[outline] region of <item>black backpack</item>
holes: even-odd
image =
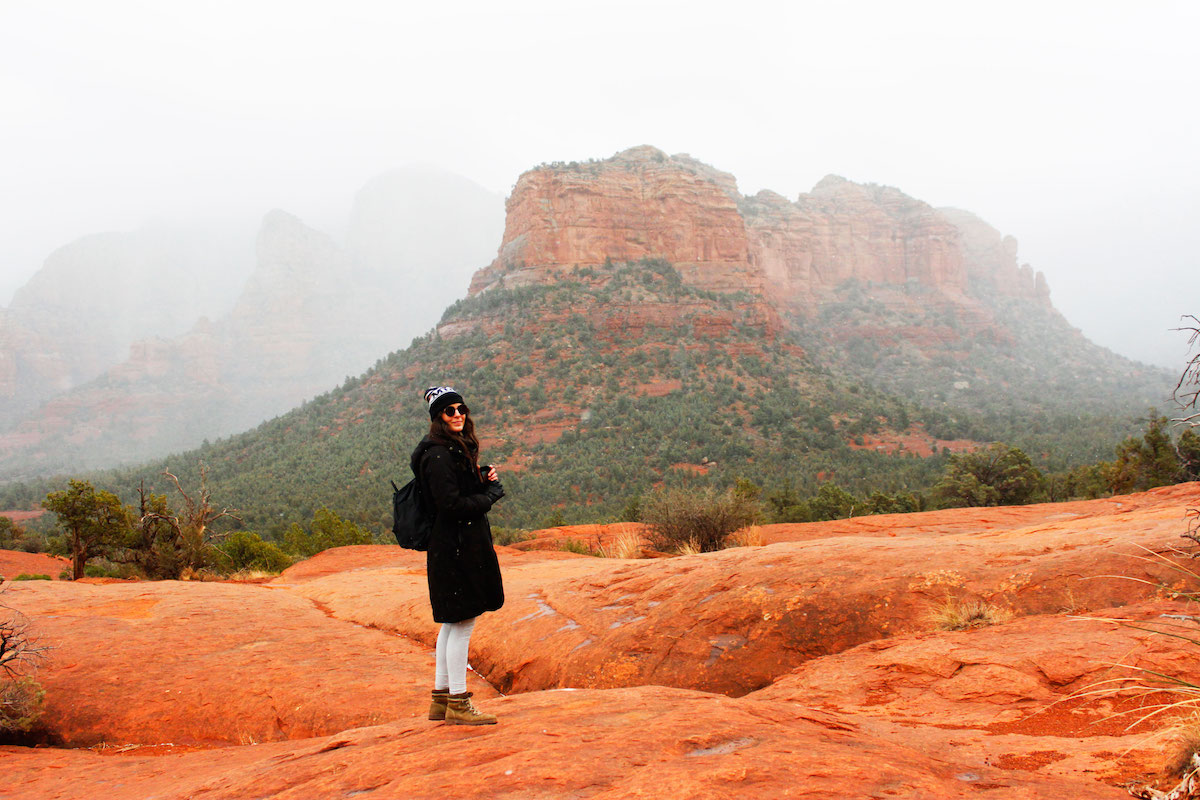
[[[397,488],[395,482],[391,481],[393,489],[393,532],[399,545],[404,548],[422,551],[427,550],[432,533],[434,519],[432,514],[426,513],[422,503],[417,479],[415,478],[402,487]]]

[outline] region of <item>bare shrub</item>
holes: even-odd
[[[754,521],[759,513],[753,500],[732,491],[719,492],[711,488],[701,490],[679,489],[656,491],[642,505],[642,518],[649,526],[649,543],[652,548],[667,552],[678,552],[689,543],[699,552],[713,552],[723,548],[729,535]]]
[[[232,573],[228,576],[228,580],[237,581],[255,582],[269,580],[277,577],[281,573],[255,569],[243,569]]]
[[[0,680],[0,732],[29,732],[42,714],[45,691],[39,683],[30,676],[23,676],[14,680]]]
[[[189,573],[210,571],[223,567],[229,558],[215,546],[225,536],[211,532],[213,522],[225,518],[241,521],[236,509],[226,507],[218,511],[213,505],[207,482],[208,468],[200,463],[200,489],[190,494],[184,489],[178,477],[166,469],[162,473],[175,487],[183,502],[183,512],[177,513],[170,508],[166,496],[149,493],[143,484],[139,486],[140,510],[128,540],[127,557],[138,565],[148,577],[178,579]]]
[[[28,619],[21,612],[0,604],[0,732],[28,732],[42,712],[44,692],[32,675],[37,661],[44,657],[46,647],[37,645],[36,640],[30,632]]]
[[[1183,315],[1182,320],[1186,323],[1178,329],[1189,334],[1188,344],[1190,349],[1196,346],[1197,350],[1185,366],[1173,393],[1174,399],[1182,409],[1191,409],[1191,414],[1176,421],[1194,425],[1200,424],[1200,346],[1200,319],[1193,315]]]

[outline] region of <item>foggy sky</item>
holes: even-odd
[[[149,218],[251,226],[274,206],[338,235],[359,186],[398,164],[434,163],[506,195],[520,173],[544,161],[599,159],[640,143],[690,155],[736,176],[743,194],[768,188],[795,199],[827,174],[893,186],[932,205],[966,208],[1020,241],[1019,259],[1046,273],[1055,305],[1093,340],[1128,356],[1177,369],[1188,352],[1184,336],[1169,331],[1184,313],[1200,314],[1200,158],[1197,154],[1200,84],[1200,4],[1189,2],[812,2],[741,3],[521,0],[427,4],[380,2],[233,2],[0,0],[0,305],[5,305],[51,251],[88,232],[135,229]]]

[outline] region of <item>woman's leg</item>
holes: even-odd
[[[445,623],[439,633],[438,652],[441,660],[443,634],[446,639],[444,651],[445,655],[445,672],[448,682],[448,687],[451,694],[460,694],[466,692],[466,672],[468,665],[468,652],[469,642],[476,618],[472,618],[456,623]],[[442,663],[439,659],[437,681],[442,679]]]
[[[449,683],[446,654],[450,633],[450,627],[453,623],[443,623],[440,627],[435,649],[435,672],[434,691],[448,691]]]
[[[466,672],[468,665],[468,655],[469,641],[475,622],[475,617],[461,622],[443,625],[443,629],[446,633],[445,660],[448,675],[449,693],[446,697],[445,721],[449,724],[481,725],[496,724],[497,720],[496,716],[478,711],[472,703],[471,694],[466,689]]]

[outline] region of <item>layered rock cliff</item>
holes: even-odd
[[[849,281],[885,286],[921,286],[968,304],[980,286],[1004,295],[1049,301],[1044,277],[1016,264],[1016,242],[966,212],[936,209],[891,187],[858,184],[830,175],[794,202],[767,190],[748,198],[738,193],[735,178],[683,155],[669,156],[653,147],[643,146],[624,151],[605,161],[544,165],[521,175],[507,203],[507,223],[497,259],[471,281],[473,294],[500,283],[512,286],[552,281],[574,267],[651,258],[668,260],[698,289],[762,291],[783,308],[802,312]]]
[[[542,285],[559,281],[588,266],[650,258],[666,259],[694,289],[749,294],[792,322],[792,328],[825,366],[935,404],[970,405],[1002,395],[1020,395],[1020,404],[1051,402],[1066,405],[1083,400],[1078,379],[1088,371],[1104,386],[1103,396],[1122,405],[1163,403],[1164,372],[1138,365],[1091,344],[1054,309],[1044,275],[1017,261],[1017,242],[966,211],[935,208],[894,188],[828,176],[793,202],[771,191],[742,196],[733,177],[684,155],[672,156],[643,145],[598,162],[543,165],[521,175],[508,201],[506,230],[496,260],[472,279],[472,295],[500,286]]]
[[[734,178],[683,156],[670,157],[650,146],[623,151],[607,161],[540,167],[522,175],[507,202],[507,221],[497,260],[476,274],[470,288],[475,294],[502,280],[507,287],[551,281],[573,267],[660,257],[676,266],[688,282],[700,288],[762,290],[761,276],[750,267],[747,234],[738,209]]]

